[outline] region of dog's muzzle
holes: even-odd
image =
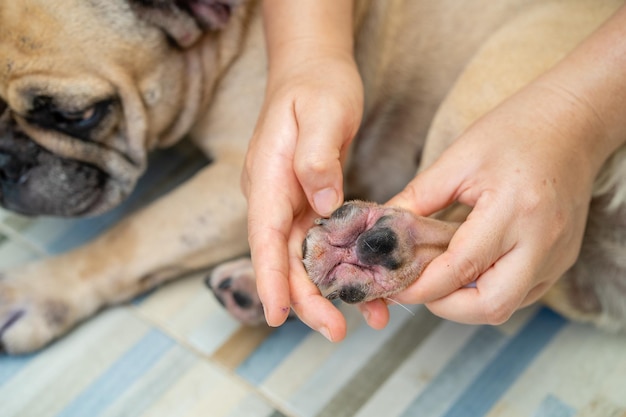
[[[26,215],[47,215],[68,217],[88,214],[92,207],[96,206],[102,194],[107,175],[96,167],[73,160],[58,157],[36,143],[21,132],[14,123],[8,122],[0,130],[0,203],[4,208]]]

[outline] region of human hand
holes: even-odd
[[[586,222],[593,180],[598,171],[600,158],[594,156],[593,147],[602,131],[593,115],[585,106],[553,86],[538,84],[511,98],[474,124],[430,167],[420,174],[398,195],[388,203],[406,208],[420,215],[429,215],[457,201],[472,207],[471,213],[455,234],[446,252],[432,261],[415,283],[393,299],[401,303],[424,303],[436,315],[459,322],[499,324],[505,321],[518,309],[532,303],[542,296],[577,259]],[[386,304],[378,300],[361,307],[364,314],[379,327],[386,324]]]
[[[350,143],[356,133],[362,117],[363,87],[352,56],[332,47],[324,51],[317,50],[314,57],[309,56],[305,39],[299,47],[289,46],[302,54],[289,54],[289,63],[271,68],[265,102],[249,147],[242,176],[242,187],[248,200],[248,229],[252,260],[255,267],[259,297],[263,303],[268,324],[275,326],[282,324],[289,313],[290,305],[303,321],[332,340],[341,340],[345,334],[345,319],[331,303],[320,295],[319,290],[308,279],[301,262],[301,246],[306,232],[316,217],[328,215],[343,202],[343,186],[342,163]]]
[[[497,324],[507,320],[514,311],[535,301],[550,288],[578,257],[587,217],[593,181],[605,161],[624,141],[626,130],[623,114],[626,87],[623,70],[625,59],[624,24],[626,20],[626,5],[556,66],[490,112],[471,127],[429,168],[415,178],[404,191],[389,202],[423,215],[429,215],[457,200],[474,208],[457,231],[446,252],[431,262],[416,282],[396,297],[396,301],[404,303],[424,303],[437,315],[460,322]],[[370,323],[382,328],[388,320],[387,305],[378,300],[360,307]]]

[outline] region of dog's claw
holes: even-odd
[[[5,332],[26,313],[22,310],[18,310],[10,313],[9,312],[8,318],[5,322],[0,328],[0,342],[2,339],[2,337]]]

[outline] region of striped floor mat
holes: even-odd
[[[626,337],[606,334],[589,327],[570,323],[548,309],[537,306],[521,311],[503,326],[465,326],[437,319],[422,307],[393,308],[390,326],[379,332],[366,327],[355,308],[341,306],[350,324],[347,340],[334,345],[295,320],[278,329],[242,327],[227,315],[203,286],[203,272],[179,279],[129,304],[106,310],[40,353],[21,357],[0,356],[0,417],[180,417],[323,417],[410,417],[532,416],[537,417],[626,417]],[[31,220],[3,212],[0,221],[0,266],[5,267],[69,249],[110,226],[127,212],[174,186],[207,161],[195,159],[193,149],[180,145],[165,158],[157,155],[154,162],[160,169],[149,172],[135,196],[120,209],[99,218],[81,221]]]

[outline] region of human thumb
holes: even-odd
[[[458,171],[451,167],[447,167],[448,160],[444,159],[440,159],[431,166],[418,174],[413,180],[411,180],[403,190],[386,203],[388,205],[397,206],[411,211],[420,216],[428,216],[448,206],[455,201],[458,184],[457,177],[452,174]]]
[[[309,203],[320,216],[328,216],[343,203],[343,175],[342,162],[352,137],[352,133],[340,128],[341,121],[337,120],[336,118],[326,118],[324,123],[300,123],[298,142],[294,158],[294,170]]]

